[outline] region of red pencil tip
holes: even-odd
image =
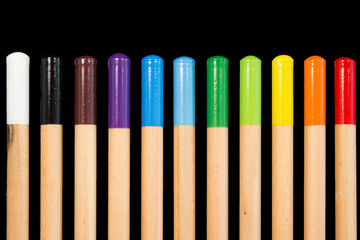
[[[356,125],[356,63],[352,58],[342,57],[335,60],[335,124],[352,124]]]

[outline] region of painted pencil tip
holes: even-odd
[[[41,58],[41,77],[40,75],[41,83],[40,120],[41,124],[62,124],[62,92],[63,88],[62,73],[62,60],[60,57],[53,55],[46,55]]]
[[[127,55],[120,53],[116,53],[112,55],[111,55],[108,60],[109,64],[112,62],[123,62],[130,61],[130,59]]]
[[[7,67],[6,66],[7,74],[6,82],[7,92],[7,124],[29,124],[29,68],[30,60],[29,56],[24,53],[20,52],[15,52],[8,55],[6,59]]]
[[[356,64],[356,61],[351,58],[347,57],[341,57],[337,59],[336,58],[335,63],[345,63],[352,64]]]
[[[175,59],[173,63],[174,85],[174,125],[195,125],[195,62],[193,58],[187,57],[180,57]]]
[[[280,55],[276,57],[273,60],[273,64],[283,65],[284,64],[293,64],[294,60],[290,56],[286,55]]]
[[[308,57],[305,61],[305,63],[310,62],[308,63],[322,62],[326,62],[326,60],[320,56],[315,55],[313,56]]]
[[[217,62],[219,63],[228,64],[229,61],[228,58],[221,56],[213,56],[207,59],[207,63],[210,64],[213,62],[213,63],[217,63]]]
[[[325,59],[319,56],[311,56],[304,61],[304,126],[319,125],[326,125],[326,63]]]
[[[161,57],[154,55],[148,55],[142,59],[142,68],[141,87],[142,91],[141,106],[141,115],[142,126],[154,126],[163,127],[163,60]]]
[[[246,56],[240,60],[240,125],[261,125],[261,60],[254,56]]]
[[[174,63],[187,63],[194,64],[195,62],[195,60],[193,58],[185,56],[181,56],[183,57],[179,57],[175,59],[174,58]]]
[[[130,128],[130,58],[124,54],[120,53],[116,53],[109,57],[108,61],[109,71],[108,101],[108,128]]]
[[[28,55],[24,53],[20,52],[15,52],[10,54],[9,54],[6,59],[8,63],[18,62],[21,63],[23,61],[27,63],[29,63],[30,59]]]
[[[75,59],[75,124],[96,124],[97,121],[96,116],[96,66],[97,62],[95,58],[90,56],[82,56]]]
[[[149,64],[161,64],[163,63],[163,59],[159,56],[155,55],[149,55],[144,57],[143,56],[142,63],[144,64],[148,63]]]
[[[229,62],[226,57],[218,56],[212,56],[207,61],[207,127],[228,127],[228,66]]]
[[[272,125],[293,125],[293,63],[293,59],[289,56],[285,55],[281,55],[274,58],[272,62]]]
[[[251,55],[247,56],[241,59],[240,62],[241,63],[250,63],[254,62],[257,63],[261,63],[261,60],[255,56]]]
[[[353,59],[346,57],[342,57],[335,60],[335,124],[352,124],[356,125],[356,63]]]
[[[96,60],[94,57],[90,56],[80,56],[75,59],[75,66],[77,66],[81,67],[82,65],[86,66],[95,65],[97,61]]]

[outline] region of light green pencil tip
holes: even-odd
[[[241,59],[240,62],[241,63],[250,63],[252,62],[261,63],[261,60],[258,58],[254,56],[250,55],[248,56],[247,56]]]
[[[240,125],[261,125],[261,61],[259,58],[249,55],[240,60]]]

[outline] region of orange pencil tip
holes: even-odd
[[[321,56],[313,55],[315,56],[311,56],[306,59],[305,62],[308,62],[315,61],[313,62],[318,61],[326,63],[324,62],[326,62],[324,58],[320,57]]]
[[[319,56],[311,56],[305,60],[304,65],[304,126],[317,125],[326,125],[326,63],[325,59]]]

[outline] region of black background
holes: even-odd
[[[141,139],[140,102],[141,58],[152,53],[161,56],[164,61],[164,240],[173,238],[173,80],[172,61],[179,56],[188,56],[194,58],[196,62],[195,78],[196,86],[196,239],[206,239],[206,59],[215,55],[221,55],[229,58],[229,239],[239,239],[239,60],[248,55],[255,55],[262,60],[262,220],[262,239],[271,239],[271,60],[279,54],[289,54],[294,60],[294,239],[303,239],[303,150],[304,146],[303,115],[303,61],[311,55],[320,55],[327,60],[327,108],[326,117],[327,129],[326,215],[327,239],[334,239],[335,229],[334,180],[334,71],[333,64],[336,58],[346,56],[360,62],[360,48],[357,42],[357,33],[344,30],[319,31],[315,28],[300,31],[297,27],[291,34],[279,29],[265,28],[261,30],[251,31],[251,27],[246,29],[240,20],[215,19],[232,24],[228,29],[221,24],[215,25],[206,19],[190,29],[192,19],[181,23],[176,21],[177,15],[164,18],[153,18],[149,15],[145,16],[138,25],[126,26],[135,21],[135,17],[126,19],[118,18],[118,22],[110,27],[105,23],[95,25],[97,15],[93,16],[90,24],[85,23],[88,13],[76,19],[70,24],[73,28],[49,18],[46,25],[41,21],[10,34],[2,40],[0,51],[0,220],[0,239],[5,239],[6,233],[6,56],[15,51],[22,51],[30,56],[30,239],[40,239],[40,57],[46,54],[57,54],[63,57],[64,101],[64,121],[63,239],[73,239],[74,212],[74,59],[79,56],[88,55],[97,58],[97,143],[97,239],[107,239],[107,192],[108,188],[107,143],[107,84],[108,78],[107,59],[113,54],[119,52],[129,55],[131,62],[131,239],[140,239],[141,217],[141,187],[140,180],[141,164],[140,153]],[[259,24],[266,22],[265,18]]]

